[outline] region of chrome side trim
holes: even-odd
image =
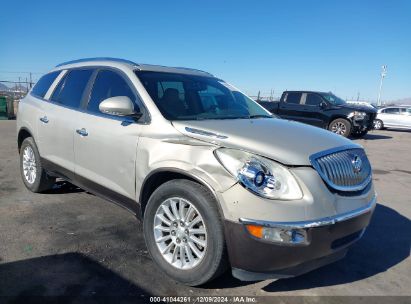
[[[186,131],[191,133],[205,136],[218,138],[219,139],[225,139],[229,137],[222,135],[221,135],[211,132],[210,132],[203,130],[187,127],[185,127],[185,129]]]
[[[374,196],[370,202],[365,206],[354,210],[349,212],[344,213],[331,217],[327,217],[315,220],[308,221],[286,222],[277,222],[256,220],[243,218],[239,219],[240,223],[245,224],[257,225],[266,227],[293,228],[300,229],[318,227],[336,224],[336,223],[345,221],[359,216],[370,212],[373,210],[376,204],[376,196]]]

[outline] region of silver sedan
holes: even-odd
[[[377,118],[374,120],[374,128],[378,130],[386,128],[392,128],[411,129],[411,106],[392,106],[390,107],[386,107],[378,110]]]

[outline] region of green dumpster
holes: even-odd
[[[0,120],[4,120],[11,119],[14,117],[14,112],[13,101],[4,96],[0,96]]]

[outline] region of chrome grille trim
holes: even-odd
[[[317,153],[310,156],[310,161],[312,165],[326,183],[327,185],[336,190],[341,191],[359,191],[364,189],[370,182],[372,178],[372,171],[371,166],[365,152],[361,147],[353,145],[348,145],[335,148]],[[362,164],[361,170],[358,173],[354,172],[353,162],[354,156],[358,156]]]

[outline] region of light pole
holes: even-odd
[[[382,89],[383,81],[386,75],[387,71],[387,65],[382,65],[381,76],[379,91],[378,95],[377,106],[380,106],[381,100],[381,93]]]

